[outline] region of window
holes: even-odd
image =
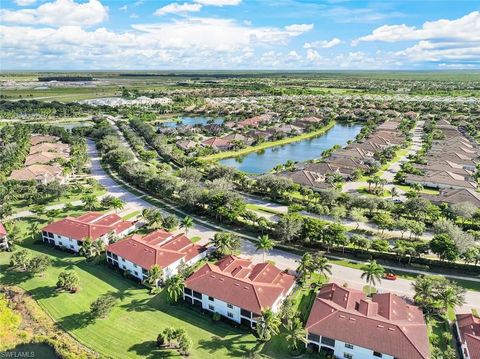
[[[231,309],[233,309],[233,305],[231,304],[227,304],[227,307]]]
[[[327,337],[322,336],[321,341],[321,343],[327,345],[331,347],[335,347],[335,340]]]
[[[124,268],[122,269],[126,269],[126,266],[125,265],[121,266]]]
[[[229,312],[227,312],[227,316],[230,318],[233,318],[233,313]]]
[[[214,309],[215,309],[213,305],[210,305],[208,306],[209,310],[214,311]]]
[[[349,349],[354,349],[354,346],[352,344],[346,343],[345,342],[345,347]]]
[[[382,354],[378,352],[375,352],[374,350],[373,355],[376,357],[382,358]]]
[[[308,333],[308,340],[316,342],[319,342],[320,340],[320,336],[316,334],[310,333]]]
[[[195,298],[202,299],[202,294],[196,291],[193,291],[193,295]]]
[[[135,268],[139,267],[135,264],[133,264],[134,268]]]
[[[210,296],[208,297],[209,301],[214,301],[214,298]]]
[[[241,315],[248,318],[251,318],[251,312],[243,309],[241,309]]]
[[[138,276],[138,272],[136,271],[134,271],[135,276]]]
[[[345,359],[353,359],[353,355],[350,353],[344,353],[343,356]]]
[[[70,248],[73,249],[74,249],[74,245],[70,245]]]
[[[184,293],[188,295],[192,295],[192,290],[188,288],[184,288]]]

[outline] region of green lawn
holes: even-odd
[[[291,357],[283,350],[282,336],[276,337],[262,348],[252,333],[221,322],[215,324],[210,317],[188,306],[181,304],[173,305],[168,302],[165,291],[151,296],[146,288],[126,278],[108,267],[103,261],[99,263],[87,262],[84,258],[55,249],[41,243],[35,244],[32,239],[26,238],[16,250],[25,248],[35,255],[42,253],[52,257],[53,265],[42,275],[32,277],[28,274],[9,270],[8,265],[11,253],[0,253],[0,284],[9,285],[17,285],[25,289],[56,322],[82,343],[103,355],[116,358],[142,358],[179,357],[175,351],[165,352],[156,350],[155,341],[158,334],[166,327],[185,328],[195,344],[190,358],[205,358],[211,356],[218,358],[232,358],[242,357],[253,350],[261,349],[263,353],[274,358],[287,358]],[[117,304],[107,319],[92,321],[89,315],[89,304],[97,298],[108,293],[117,297]],[[81,279],[80,291],[75,294],[56,292],[55,286],[59,273],[66,269],[75,270]],[[17,222],[25,234],[28,227],[28,223],[37,219],[31,217]],[[79,209],[67,214],[78,214]],[[47,220],[41,219],[41,225],[45,224]]]
[[[246,148],[235,151],[226,151],[206,156],[199,158],[199,160],[204,161],[215,161],[227,158],[239,156],[265,149],[271,147],[283,145],[290,143],[295,142],[314,137],[318,136],[326,132],[333,127],[336,123],[335,121],[331,121],[330,123],[318,130],[302,134],[297,136],[289,137],[280,140],[274,141],[265,142],[258,145],[245,147]]]
[[[156,295],[150,295],[145,287],[136,284],[110,269],[104,264],[94,264],[83,259],[48,247],[42,244],[35,245],[29,241],[25,246],[34,252],[44,253],[52,257],[54,264],[43,276],[30,277],[26,274],[7,270],[9,254],[5,253],[0,254],[0,284],[18,285],[27,290],[46,312],[65,329],[80,341],[101,354],[118,358],[127,358],[177,356],[176,352],[162,353],[155,350],[155,341],[157,334],[167,327],[185,328],[194,342],[193,358],[204,358],[214,354],[217,358],[240,357],[257,343],[253,335],[223,323],[213,323],[209,317],[187,306],[168,304],[164,290]],[[114,295],[119,301],[107,319],[92,322],[89,317],[89,304],[99,296],[108,293]],[[75,270],[80,277],[81,289],[77,294],[59,293],[55,292],[55,284],[59,273],[66,268]]]
[[[439,190],[438,189],[428,188],[424,188],[421,192],[421,193],[426,194],[437,195],[439,194]],[[412,189],[410,186],[406,185],[396,185],[398,188],[407,192],[411,191]]]

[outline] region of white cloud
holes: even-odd
[[[35,0],[14,0],[15,4],[19,6],[27,6],[32,5],[37,1]]]
[[[332,39],[328,41],[329,40],[323,40],[305,43],[304,46],[305,49],[316,48],[331,48],[338,45],[342,43],[340,39],[336,37]]]
[[[289,40],[299,35],[298,29],[290,31],[280,27],[253,27],[230,19],[194,18],[182,18],[172,22],[153,24],[136,24],[129,31],[121,32],[109,30],[103,27],[90,31],[80,26],[63,26],[58,28],[19,26],[0,26],[0,39],[2,39],[2,50],[0,60],[5,67],[15,68],[21,65],[25,67],[40,65],[44,68],[137,68],[222,68],[263,66],[268,68],[269,63],[260,63],[260,53],[268,53],[276,46],[288,45]],[[283,54],[275,50],[276,56],[280,56],[275,63],[292,63],[298,57],[294,50]]]
[[[289,31],[288,32],[301,34],[309,31],[313,29],[315,25],[311,24],[293,24],[291,25],[285,26],[285,30]]]
[[[72,0],[54,0],[56,1],[44,3],[35,9],[9,10],[4,9],[0,10],[0,22],[22,24],[30,25],[33,24],[39,24],[55,26],[73,25],[88,26],[100,23],[104,21],[108,18],[108,8],[104,6],[97,0],[90,0],[86,3],[77,3]]]
[[[408,26],[404,24],[400,25],[385,25],[376,29],[369,35],[361,37],[353,42],[356,44],[363,41],[372,41],[395,42],[408,40],[447,39],[460,39],[469,41],[476,40],[480,40],[480,11],[474,11],[458,19],[452,20],[441,19],[441,20],[425,22],[420,29],[414,26]]]
[[[156,16],[162,16],[168,14],[178,14],[182,15],[186,14],[190,12],[197,12],[201,10],[202,6],[201,4],[185,3],[182,4],[178,3],[172,3],[158,9],[154,12],[155,17]]]
[[[296,51],[292,50],[287,55],[287,59],[291,61],[297,61],[301,59],[302,57]]]
[[[194,0],[194,2],[204,5],[209,6],[235,6],[240,4],[241,2],[241,0]]]
[[[124,6],[119,7],[119,10],[125,12],[128,10],[128,6],[126,5],[122,5]]]

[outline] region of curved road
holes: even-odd
[[[114,196],[121,198],[125,203],[125,209],[131,210],[140,210],[144,208],[156,207],[144,199],[146,194],[138,196],[128,191],[109,176],[103,169],[100,163],[100,158],[93,141],[87,139],[88,150],[88,154],[91,160],[91,176],[97,180],[106,188],[108,193]],[[365,283],[361,277],[361,271],[357,269],[341,266],[333,264],[331,280],[341,284],[347,283],[348,287],[362,289]],[[392,292],[402,296],[413,297],[413,292],[410,280],[400,278],[395,281],[391,281],[383,280],[376,288],[382,292]],[[274,249],[267,255],[268,259],[276,263],[277,266],[283,269],[295,269],[298,265],[299,256],[279,249]],[[210,238],[212,238],[216,231],[222,230],[222,228],[204,221],[198,218],[193,218],[196,220],[195,227],[189,231],[189,237],[198,236],[202,239],[199,243],[207,243]],[[258,262],[262,261],[262,253],[257,251],[254,244],[246,238],[255,239],[240,233],[238,234],[246,240],[242,240],[242,256],[252,258],[253,261]],[[467,291],[466,298],[466,304],[461,308],[458,309],[461,311],[469,311],[473,308],[480,309],[480,292],[472,291]],[[463,277],[457,277],[457,279],[464,279],[471,280],[473,278]],[[402,271],[406,269],[393,267],[392,269]],[[412,270],[413,273],[423,273],[420,271]],[[474,280],[480,282],[480,277]]]

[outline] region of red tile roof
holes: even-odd
[[[60,177],[63,171],[61,167],[57,165],[51,166],[52,165],[34,164],[21,169],[13,170],[9,178],[9,179],[14,180],[20,181],[35,180],[44,180],[49,181]]]
[[[41,143],[48,142],[57,142],[59,139],[59,137],[48,135],[32,135],[30,139],[30,143],[34,146]]]
[[[456,316],[457,320],[457,325],[459,329],[462,343],[467,345],[468,350],[469,354],[469,359],[480,359],[480,318],[475,317],[473,314],[459,314]]]
[[[206,247],[198,245],[192,243],[190,239],[183,234],[174,235],[161,229],[142,237],[141,235],[134,235],[122,240],[107,246],[107,251],[117,255],[148,270],[155,264],[159,265],[161,268],[165,268],[177,261],[183,258],[186,263],[193,258],[206,251]]]
[[[0,237],[5,237],[7,234],[6,230],[3,225],[4,224],[0,223]]]
[[[120,233],[133,226],[133,222],[123,220],[122,218],[115,214],[104,214],[96,212],[89,212],[77,217],[67,217],[59,221],[51,223],[41,230],[44,231],[67,237],[72,239],[83,240],[89,237],[93,240],[96,240],[106,234],[111,232]]]
[[[261,314],[262,310],[267,308],[271,308],[280,296],[284,295],[291,289],[295,282],[294,276],[282,271],[273,265],[268,263],[262,263],[254,265],[250,260],[231,255],[223,258],[214,264],[208,263],[206,264],[193,274],[185,281],[185,287],[226,302],[257,314]]]
[[[426,325],[421,311],[417,307],[407,304],[402,298],[390,293],[376,294],[370,301],[362,291],[340,287],[332,282],[323,287],[320,291],[313,306],[307,322],[306,328],[308,332],[366,348],[398,358],[419,359],[430,358],[429,343]]]

